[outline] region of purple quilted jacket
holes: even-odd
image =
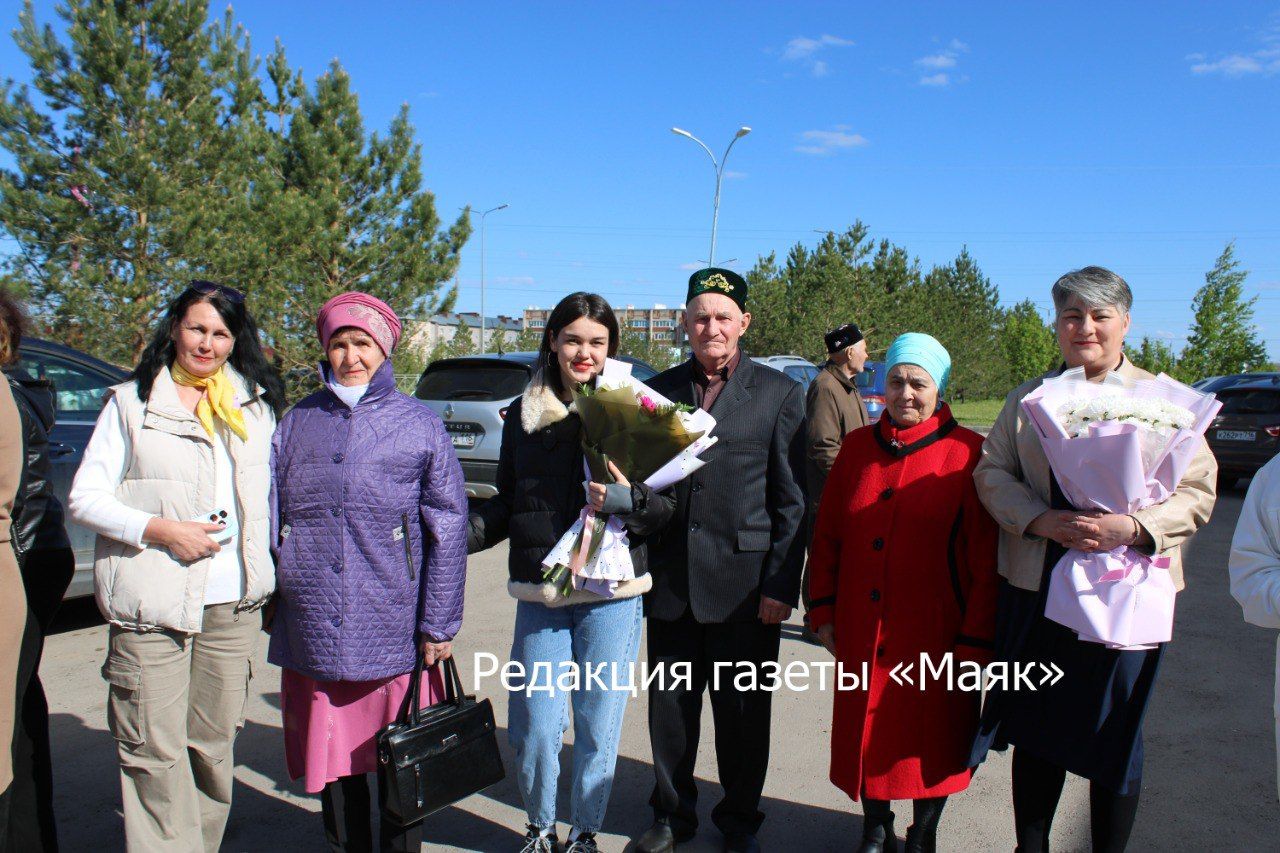
[[[284,416],[273,439],[273,540],[277,554],[278,603],[270,641],[269,661],[321,681],[366,681],[404,674],[414,666],[416,634],[451,641],[461,626],[466,562],[467,502],[461,468],[439,417],[421,403],[395,389],[390,360],[376,372],[366,394],[352,410],[326,388],[304,399]]]

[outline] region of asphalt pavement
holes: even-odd
[[[1246,625],[1228,590],[1226,564],[1231,535],[1245,493],[1237,489],[1220,497],[1212,522],[1190,544],[1186,562],[1188,586],[1178,599],[1174,640],[1168,647],[1148,717],[1143,798],[1130,850],[1280,850],[1280,806],[1277,802],[1272,697],[1276,639],[1271,632]],[[114,743],[105,730],[106,687],[99,674],[107,633],[88,600],[65,607],[40,668],[51,704],[56,806],[64,851],[124,850]],[[775,694],[771,762],[762,808],[767,816],[759,837],[765,850],[851,851],[860,839],[860,809],[828,782],[831,693],[783,691]],[[246,725],[237,742],[235,799],[223,849],[229,851],[308,851],[325,849],[317,798],[305,795],[284,773],[278,670],[265,662],[265,639],[255,664]],[[967,791],[952,797],[942,818],[938,849],[952,851],[1014,849],[1008,755],[992,754]],[[517,851],[525,817],[513,776],[507,780],[430,818],[426,826],[427,850]],[[471,687],[474,652],[489,652],[507,660],[515,603],[505,594],[505,546],[470,559],[464,629],[456,642],[468,691]],[[600,847],[619,852],[652,821],[647,801],[653,783],[643,693],[627,707],[614,788]],[[719,851],[721,841],[708,816],[718,797],[709,707],[706,707],[698,769],[702,830],[685,851]],[[1087,782],[1069,777],[1053,832],[1054,850],[1088,850]],[[782,661],[823,661],[826,652],[801,642],[795,621],[784,630]],[[514,765],[505,737],[506,696],[495,679],[480,684],[480,693],[493,701],[507,770]],[[899,834],[909,822],[909,803],[897,807]],[[563,781],[568,780],[570,749],[562,752]],[[561,818],[568,818],[567,792],[561,784]]]

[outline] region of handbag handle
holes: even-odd
[[[400,722],[416,725],[420,722],[421,706],[421,685],[425,668],[425,657],[419,648],[411,678],[411,683],[398,717]],[[445,692],[444,702],[455,705],[461,705],[464,696],[462,683],[454,657],[450,657],[432,666],[442,666]]]

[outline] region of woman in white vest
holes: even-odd
[[[74,520],[96,532],[95,591],[98,606],[111,625],[108,655],[101,672],[109,685],[108,724],[118,746],[127,844],[130,851],[218,851],[230,808],[234,762],[231,749],[244,715],[253,658],[262,621],[260,610],[274,591],[274,570],[269,551],[269,463],[271,438],[283,399],[283,385],[262,354],[256,329],[239,290],[196,280],[171,303],[129,380],[111,389],[72,486],[68,507]]]

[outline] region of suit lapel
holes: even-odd
[[[733,373],[715,400],[709,412],[717,421],[723,420],[750,400],[752,396],[750,389],[754,384],[754,371],[757,367],[744,350],[740,356],[739,362]]]

